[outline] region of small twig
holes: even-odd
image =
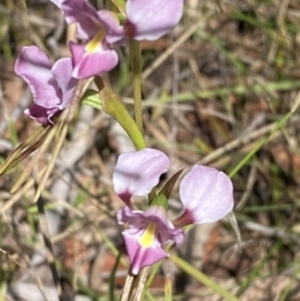
[[[82,96],[90,83],[94,78],[90,78],[85,80],[79,80],[75,91],[69,107],[61,114],[58,120],[58,124],[55,124],[56,129],[55,134],[58,134],[56,145],[53,151],[52,156],[45,171],[40,180],[39,184],[37,188],[36,193],[34,200],[35,202],[39,198],[45,185],[47,180],[51,173],[55,165],[55,162],[58,156],[63,144],[68,131],[68,128],[74,116],[76,109],[78,106]]]
[[[137,288],[136,295],[135,293],[134,301],[140,301],[143,295],[143,293],[148,276],[151,269],[151,268],[152,267],[148,266],[144,268],[140,274],[138,283]]]
[[[39,220],[40,228],[46,248],[46,252],[47,260],[49,264],[54,284],[58,294],[58,297],[60,301],[64,301],[64,299],[62,295],[62,290],[59,273],[55,264],[54,255],[52,244],[50,238],[50,234],[46,218],[45,212],[44,201],[42,197],[39,197],[38,201],[37,202],[37,206],[39,214]]]
[[[180,70],[179,69],[179,62],[178,57],[175,52],[173,55],[173,71],[172,92],[172,104],[170,118],[170,125],[171,129],[169,137],[169,139],[167,140],[171,141],[170,155],[171,161],[173,161],[174,153],[176,149],[177,141],[176,141],[178,133],[178,124],[179,114],[177,98],[178,93],[179,79]]]
[[[257,167],[256,162],[254,162],[251,167],[245,190],[236,207],[236,210],[240,210],[243,208],[251,194],[253,189],[254,184],[256,180],[257,171]]]
[[[207,164],[216,159],[220,157],[226,153],[235,149],[250,142],[250,141],[258,138],[264,135],[273,129],[277,124],[277,122],[274,122],[250,133],[249,134],[234,140],[217,149],[206,156],[200,160],[199,164]],[[300,118],[290,119],[290,124],[298,123]]]
[[[244,225],[248,230],[255,231],[259,232],[266,236],[271,237],[276,237],[282,239],[286,241],[287,240],[300,244],[300,239],[298,235],[292,233],[288,233],[288,232],[282,229],[275,227],[270,227],[257,223],[250,221],[248,221],[244,223]]]
[[[29,273],[27,268],[24,267],[16,260],[4,250],[0,248],[0,252],[1,252],[6,255],[9,259],[18,265],[21,269],[25,271],[29,277],[37,287],[40,292],[45,300],[48,301],[48,300],[44,293],[40,287],[39,284],[33,276]]]
[[[123,290],[120,301],[128,301],[130,297],[132,291],[132,287],[134,282],[135,276],[128,274],[126,278],[126,279]]]

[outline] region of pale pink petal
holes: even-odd
[[[166,244],[172,240],[174,240],[177,246],[181,245],[184,241],[185,235],[182,229],[175,229],[174,226],[170,220],[168,219],[166,211],[163,207],[155,205],[154,205],[146,209],[143,214],[145,218],[149,221],[156,223],[158,226],[159,230],[157,235],[159,240],[162,244]]]
[[[101,25],[99,18],[97,14],[97,10],[86,0],[66,0],[61,4],[61,8],[65,14],[65,18],[67,23],[72,23],[76,22],[79,24],[79,28],[78,32],[80,38],[91,38],[98,32]]]
[[[77,27],[77,31],[76,36],[77,38],[85,42],[88,40],[92,39],[101,29],[101,25],[94,21],[96,20],[93,19],[86,19],[81,23],[76,23]]]
[[[120,209],[117,213],[117,220],[118,224],[122,225],[128,223],[132,218],[136,218],[137,216],[141,217],[143,215],[143,211],[137,210],[133,210],[127,206],[125,206],[121,208]],[[135,220],[139,220],[141,219],[137,219]]]
[[[35,104],[33,104],[27,109],[23,112],[31,118],[42,124],[49,124],[47,109],[43,107],[41,107]]]
[[[170,163],[168,157],[160,151],[148,148],[138,151],[130,152],[122,154],[119,156],[113,175],[113,183],[115,191],[126,204],[128,202],[127,198],[133,195],[138,196],[142,196],[146,195],[158,184],[160,176],[167,171]],[[126,198],[123,197],[125,194]]]
[[[52,73],[56,80],[61,92],[62,92],[62,96],[61,101],[58,107],[61,111],[62,110],[68,106],[72,98],[77,84],[77,80],[73,78],[72,79],[73,68],[72,59],[70,58],[63,58],[59,60],[53,65],[52,69]]]
[[[164,250],[156,239],[155,242],[151,248],[141,248],[138,242],[137,237],[131,235],[127,232],[125,230],[122,234],[124,238],[127,252],[131,263],[131,270],[132,274],[137,275],[142,268],[153,264],[169,256]]]
[[[23,47],[22,51],[17,60],[15,64],[15,73],[23,78],[29,86],[35,103],[41,107],[50,108],[56,107],[60,102],[61,93],[60,92],[56,82],[51,72],[51,64],[46,54],[39,49],[38,47],[34,46],[30,46],[26,47]]]
[[[115,15],[111,12],[107,10],[99,10],[98,13],[99,18],[103,23],[106,31],[106,35],[105,39],[108,44],[112,44],[118,42],[123,41],[124,37],[124,30],[123,26],[121,26],[119,21]]]
[[[169,32],[179,21],[182,15],[183,11],[183,0],[151,0],[153,1],[145,0],[128,0],[126,3],[126,9],[127,19],[125,27],[129,27],[129,30],[124,29],[133,37],[138,40],[155,40]]]
[[[120,225],[127,223],[127,229],[122,232],[125,241],[127,252],[129,256],[131,264],[131,270],[133,274],[138,274],[141,268],[151,265],[169,256],[164,250],[162,246],[174,240],[178,244],[182,243],[185,235],[182,229],[175,229],[172,223],[168,220],[166,212],[164,208],[156,205],[150,207],[144,212],[130,209],[129,207],[124,207],[120,209],[117,215],[118,222]],[[152,240],[151,245],[145,246],[140,240],[147,230],[149,225],[155,225]]]
[[[183,215],[187,216],[188,214],[194,224],[198,224],[214,222],[221,219],[232,211],[234,203],[233,196],[233,186],[229,177],[224,173],[214,168],[199,165],[195,165],[192,169],[181,181],[179,194],[186,211]]]
[[[81,79],[99,75],[103,73],[111,70],[117,65],[118,61],[118,56],[115,50],[107,49],[100,48],[99,51],[91,53],[86,52],[85,45],[78,45],[74,43],[70,42],[69,46],[72,53],[72,56],[74,68],[72,75],[74,78]]]
[[[86,0],[66,0],[61,3],[60,7],[63,11],[65,15],[67,22],[70,23],[76,22],[80,23],[89,17],[92,18],[98,19],[97,14],[97,10]]]

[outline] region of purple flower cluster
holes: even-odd
[[[77,36],[81,43],[70,42],[69,45],[72,57],[58,60],[52,67],[45,53],[34,46],[24,47],[15,65],[15,72],[27,82],[33,95],[34,105],[24,113],[43,124],[53,124],[51,117],[66,108],[70,102],[77,80],[100,75],[113,69],[118,63],[118,56],[114,48],[115,44],[124,45],[129,37],[138,40],[154,40],[169,32],[180,20],[183,10],[183,0],[127,0],[122,25],[117,17],[113,12],[106,10],[97,10],[86,0],[50,0],[62,10],[68,24],[77,23]]]
[[[78,80],[100,75],[113,69],[118,63],[118,55],[114,48],[115,44],[124,45],[129,37],[138,40],[154,40],[169,32],[180,20],[183,10],[183,0],[127,0],[121,17],[108,10],[97,11],[87,0],[50,0],[62,10],[67,24],[76,23],[79,43],[69,42],[71,57],[58,59],[52,66],[47,55],[36,46],[24,47],[15,64],[15,72],[27,82],[32,93],[34,103],[25,113],[42,124],[47,125],[55,123],[54,117],[68,107],[73,96]],[[131,270],[132,274],[138,274],[143,267],[151,265],[168,256],[162,246],[173,241],[177,246],[183,242],[185,235],[182,227],[192,224],[212,223],[219,220],[228,214],[233,209],[233,190],[232,183],[227,175],[213,168],[199,165],[195,165],[183,178],[180,184],[179,193],[184,209],[181,215],[173,221],[168,220],[167,213],[168,193],[161,192],[153,196],[155,189],[159,182],[160,176],[168,170],[170,163],[169,158],[163,153],[154,149],[147,148],[142,150],[123,154],[119,156],[113,175],[113,184],[116,192],[126,205],[118,211],[117,218],[119,224],[128,226],[123,232],[127,250],[131,263]],[[132,204],[132,196],[146,196],[151,193],[150,204],[145,211],[135,210]]]
[[[232,182],[226,174],[213,168],[199,165],[195,165],[183,178],[180,184],[179,193],[181,201],[184,207],[183,213],[173,222],[168,220],[166,210],[163,205],[157,204],[150,205],[145,211],[135,210],[131,202],[131,196],[147,196],[158,183],[161,175],[167,171],[170,163],[169,158],[163,153],[154,149],[143,149],[143,150],[121,154],[118,159],[113,175],[113,184],[116,192],[126,205],[118,211],[117,217],[119,224],[127,224],[127,229],[123,231],[127,251],[132,265],[131,270],[132,274],[138,274],[141,268],[151,265],[168,256],[162,246],[168,243],[174,241],[176,245],[180,245],[184,239],[184,234],[182,227],[192,224],[199,224],[215,222],[219,220],[231,212],[234,204],[233,197],[233,189]]]

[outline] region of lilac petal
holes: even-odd
[[[146,195],[158,184],[160,176],[167,171],[170,163],[168,157],[160,151],[153,149],[147,148],[142,150],[121,154],[118,159],[113,175],[113,184],[115,192],[119,195],[122,200],[126,202],[126,201],[122,195],[131,196],[133,195],[138,196],[142,196]]]
[[[129,0],[126,2],[127,26],[133,27],[134,32],[132,32],[132,28],[129,30],[135,39],[140,40],[146,39],[147,40],[155,40],[167,33],[178,23],[182,15],[183,11],[183,0],[151,0],[153,1],[145,0]]]
[[[65,0],[61,5],[61,9],[64,11],[65,17],[67,23],[72,23],[77,22],[79,26],[78,25],[79,31],[79,37],[85,39],[91,38],[98,32],[101,27],[101,23],[97,14],[97,10],[86,0]]]
[[[117,52],[108,48],[107,49],[103,48],[96,52],[88,53],[85,49],[86,45],[78,45],[72,42],[71,41],[69,45],[72,53],[74,69],[72,75],[75,78],[80,79],[87,78],[98,75],[111,70],[117,65],[118,61],[118,57]]]
[[[232,211],[234,203],[233,196],[233,186],[229,177],[224,173],[214,168],[199,165],[195,165],[192,169],[181,181],[179,194],[182,202],[186,210],[182,216],[183,217],[189,215],[193,223],[198,224],[214,222],[221,219]]]
[[[120,209],[117,215],[118,223],[121,224],[128,224],[128,228],[122,232],[125,241],[126,247],[132,266],[132,274],[138,274],[141,268],[146,266],[151,265],[168,256],[168,255],[161,246],[173,240],[178,244],[182,244],[184,237],[184,233],[182,229],[175,229],[172,223],[167,219],[167,215],[165,210],[162,206],[151,206],[144,212],[130,209],[129,207],[124,207]]]
[[[137,239],[125,231],[122,233],[124,238],[127,252],[131,263],[131,270],[132,274],[137,275],[143,267],[151,265],[169,256],[161,247],[157,241],[151,248],[142,248],[139,244]]]
[[[92,39],[100,30],[104,30],[104,28],[100,27],[103,25],[98,24],[95,21],[95,20],[88,18],[90,19],[87,19],[81,23],[77,23],[77,30],[76,37],[81,40],[85,42],[88,40]]]
[[[107,10],[102,10],[98,12],[99,19],[103,22],[106,30],[106,40],[108,44],[112,44],[118,42],[123,41],[124,37],[124,30],[123,26],[120,25],[119,21],[115,15],[111,12]]]
[[[72,98],[78,81],[76,79],[72,78],[73,67],[72,60],[71,58],[63,58],[59,60],[53,65],[52,69],[52,73],[56,80],[62,94],[62,97],[61,102],[58,107],[61,111],[62,110],[68,106]]]
[[[184,230],[177,228],[175,230],[174,226],[171,221],[168,220],[167,214],[164,208],[160,206],[158,206],[152,205],[154,206],[150,206],[147,210],[145,210],[143,214],[145,218],[154,223],[158,224],[159,231],[158,232],[159,240],[162,244],[166,244],[172,240],[174,240],[177,246],[181,245],[183,243],[185,236]]]
[[[51,73],[51,64],[46,54],[37,47],[35,46],[30,46],[26,47],[23,47],[22,51],[18,58],[15,64],[15,70],[16,74],[20,76],[25,80],[29,87],[33,96],[34,102],[41,107],[50,108],[56,107],[60,102],[61,94],[57,85],[56,81]]]
[[[185,235],[182,229],[175,229],[171,221],[168,220],[166,212],[163,207],[154,205],[149,207],[148,209],[143,212],[138,210],[131,210],[129,207],[125,206],[120,209],[117,214],[117,220],[119,225],[128,224],[130,228],[126,230],[129,234],[135,235],[141,229],[145,227],[150,223],[154,223],[158,225],[158,231],[157,235],[161,244],[165,244],[173,240],[174,240],[177,245],[179,245],[183,242]]]
[[[98,19],[97,14],[97,10],[86,0],[67,0],[63,1],[60,7],[63,11],[65,15],[67,23],[71,23],[76,22],[81,23],[87,19],[89,18],[93,18]]]
[[[31,106],[23,112],[31,118],[42,124],[46,124],[45,125],[49,124],[47,109],[43,107],[41,107],[35,104],[34,104]]]
[[[117,214],[117,220],[118,224],[122,225],[128,223],[132,218],[141,217],[142,217],[143,213],[143,211],[136,210],[132,211],[130,207],[126,206],[125,206],[121,208],[120,209]]]

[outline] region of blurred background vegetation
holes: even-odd
[[[184,17],[171,34],[153,42],[145,41],[141,43],[143,55],[143,95],[145,134],[148,146],[163,150],[170,156],[173,166],[166,177],[170,177],[180,168],[199,163],[216,167],[232,175],[235,189],[236,216],[241,238],[240,245],[228,220],[215,224],[195,227],[188,234],[189,238],[183,248],[173,251],[242,300],[300,300],[300,223],[299,218],[300,196],[300,116],[298,108],[285,124],[284,119],[295,103],[300,86],[300,0],[186,0]],[[109,287],[113,287],[115,295],[119,294],[127,274],[126,256],[113,275],[117,251],[124,248],[120,229],[113,216],[123,203],[114,195],[110,179],[118,154],[132,149],[132,144],[114,121],[101,112],[83,105],[73,124],[54,171],[43,194],[45,200],[51,240],[54,245],[55,259],[62,276],[62,286],[65,294],[77,300],[113,300],[108,297]],[[4,161],[15,147],[33,133],[40,125],[23,115],[23,110],[31,103],[31,96],[25,83],[13,73],[14,62],[22,47],[34,44],[44,50],[53,61],[69,54],[66,40],[75,40],[74,27],[67,28],[61,13],[49,0],[2,0],[0,4],[0,164]],[[30,159],[26,159],[11,172],[0,177],[0,300],[45,300],[39,289],[44,290],[47,300],[57,300],[40,234],[40,216],[33,201],[34,185],[30,180],[15,194],[8,193]],[[149,285],[152,295],[146,295],[146,300],[163,300],[164,282],[170,278],[173,282],[173,300],[221,300],[214,288],[207,288],[196,280],[194,275],[182,272],[170,261],[165,261]],[[123,99],[131,112],[133,107],[130,63],[127,48],[119,47],[120,65],[105,77]],[[181,210],[176,186],[170,203],[170,216]],[[51,147],[35,168],[36,178],[50,159]],[[104,1],[90,1],[99,8],[110,6]],[[279,121],[283,124],[269,138],[265,139]]]

